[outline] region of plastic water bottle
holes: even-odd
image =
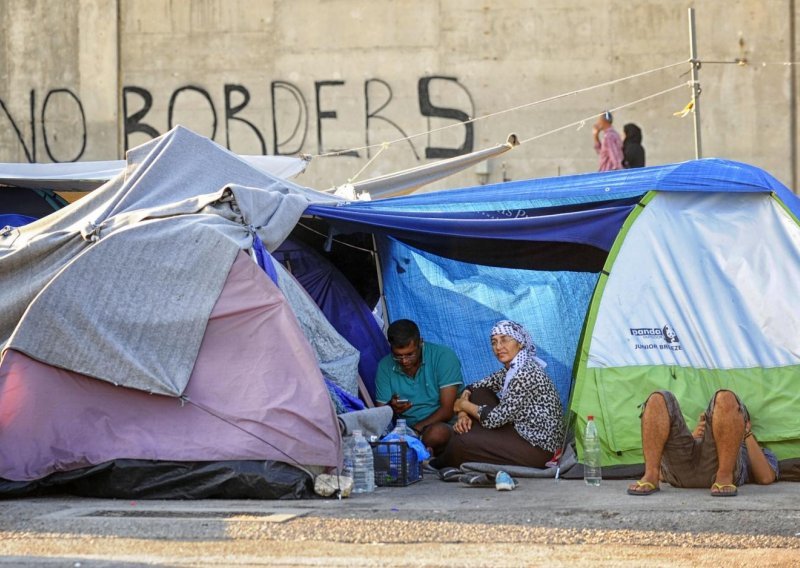
[[[397,434],[400,440],[404,440],[408,434],[409,430],[407,424],[406,419],[398,418],[393,433]]]
[[[354,447],[355,443],[352,435],[343,437],[342,443],[343,447],[343,466],[341,475],[353,478],[354,472]]]
[[[374,461],[372,449],[360,430],[353,430],[354,443],[353,476],[353,493],[362,493],[371,492],[375,489],[374,466]]]
[[[584,479],[586,484],[592,486],[599,486],[602,478],[600,442],[595,422],[594,417],[590,415],[586,427],[584,437],[584,458],[583,462],[584,466]]]
[[[394,480],[399,480],[403,479],[403,446],[402,441],[407,443],[408,429],[406,419],[398,418],[394,429],[392,433],[398,436],[397,440],[390,443],[389,452],[389,470],[390,478]]]

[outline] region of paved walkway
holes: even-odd
[[[645,498],[625,495],[626,481],[606,481],[597,489],[579,481],[522,479],[516,491],[501,492],[428,478],[407,488],[380,488],[374,493],[340,500],[270,501],[130,501],[59,497],[0,501],[0,564],[31,566],[134,566],[143,565],[200,566],[561,566],[581,565],[606,566],[755,566],[800,565],[800,484],[784,482],[765,487],[746,485],[735,498],[712,498],[706,490],[678,490],[665,486],[661,492]]]

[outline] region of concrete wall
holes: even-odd
[[[0,0],[0,161],[43,162],[122,158],[125,151],[180,123],[241,154],[323,154],[350,149],[336,156],[315,158],[299,182],[320,189],[343,183],[366,165],[383,143],[418,134],[412,139],[388,145],[360,176],[370,177],[502,142],[511,131],[528,142],[491,163],[490,181],[588,172],[597,168],[590,137],[593,117],[606,108],[624,107],[615,112],[617,127],[632,121],[642,126],[649,165],[694,158],[692,117],[673,117],[690,100],[688,6],[696,7],[698,55],[705,62],[700,70],[703,153],[757,164],[797,190],[798,66],[783,64],[800,58],[794,26],[799,18],[796,0],[571,0],[483,0],[77,0],[61,3],[44,0]],[[534,105],[530,103],[678,63],[661,71]],[[474,185],[478,181],[474,169],[428,188]],[[524,106],[465,126],[457,121]],[[745,58],[747,65],[725,64]],[[677,89],[631,104],[671,88]]]

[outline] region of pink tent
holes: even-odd
[[[304,466],[337,466],[341,461],[340,437],[335,413],[314,355],[281,291],[244,252],[238,254],[212,311],[188,385],[180,398],[142,392],[48,365],[12,349],[6,351],[0,366],[0,479],[23,482],[36,480],[57,472],[67,472],[119,459],[195,462],[250,460],[272,460]]]

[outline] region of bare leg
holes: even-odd
[[[646,402],[641,421],[643,451],[645,462],[645,472],[639,483],[629,486],[629,490],[637,492],[645,492],[651,489],[649,483],[655,488],[659,487],[662,454],[670,432],[670,420],[665,400],[661,393],[653,393]]]
[[[734,481],[733,476],[739,451],[745,428],[744,419],[739,407],[739,403],[733,393],[729,391],[720,391],[716,395],[711,423],[718,461],[718,468],[715,481],[716,485],[731,485]],[[724,491],[717,486],[712,488],[712,492]]]
[[[442,453],[452,435],[452,430],[446,423],[434,423],[423,432],[422,441],[435,457]]]

